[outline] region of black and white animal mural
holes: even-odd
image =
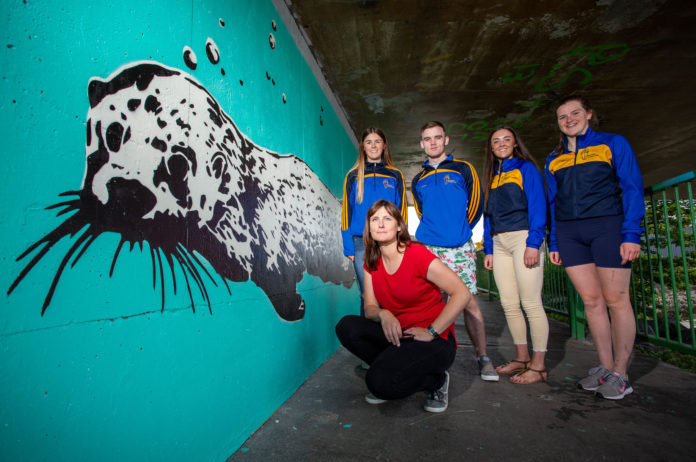
[[[149,247],[153,268],[153,289],[159,279],[163,311],[167,293],[185,287],[195,310],[192,290],[198,290],[212,312],[206,286],[216,283],[211,267],[231,292],[234,287],[227,283],[251,280],[264,291],[280,318],[292,321],[302,319],[306,305],[296,289],[305,272],[329,282],[351,286],[354,276],[348,261],[342,255],[340,237],[340,202],[304,161],[293,155],[281,155],[260,147],[243,134],[203,85],[186,72],[152,61],[140,61],[123,66],[106,79],[96,78],[89,80],[85,170],[81,189],[61,193],[64,200],[51,206],[64,220],[16,258],[27,262],[8,290],[10,294],[58,241],[67,238],[73,241],[55,271],[41,308],[44,314],[67,266],[76,264],[89,247],[102,233],[119,233],[120,242],[114,252],[110,275],[122,250]],[[175,268],[180,268],[184,279],[177,281]]]

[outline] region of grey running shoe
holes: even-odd
[[[588,370],[588,376],[581,379],[577,382],[577,387],[589,391],[594,391],[598,389],[604,382],[604,378],[611,372],[601,365]]]
[[[448,372],[445,370],[445,381],[441,387],[434,391],[429,393],[428,397],[424,406],[424,409],[429,412],[437,413],[444,412],[448,406],[448,390],[450,377]]]
[[[479,369],[481,379],[485,381],[498,382],[499,380],[499,376],[494,367],[489,357],[484,355],[477,358]]]
[[[378,398],[371,393],[368,393],[365,397],[365,401],[370,404],[381,404],[386,402],[387,400],[382,399]]]
[[[603,382],[597,389],[596,393],[606,399],[619,400],[633,392],[633,390],[628,380],[628,377],[623,377],[617,372],[613,371],[604,377]]]

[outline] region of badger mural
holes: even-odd
[[[211,310],[206,285],[216,281],[204,261],[220,276],[230,292],[228,282],[251,280],[265,292],[281,319],[298,320],[304,316],[304,302],[295,289],[305,272],[334,283],[352,284],[353,274],[348,261],[342,256],[339,230],[340,202],[304,162],[293,155],[280,155],[258,146],[244,135],[211,95],[192,75],[150,60],[125,65],[106,79],[92,78],[88,86],[89,105],[86,144],[86,166],[81,190],[62,192],[66,200],[49,207],[68,218],[27,249],[16,260],[30,259],[8,290],[9,295],[58,241],[70,236],[74,241],[59,265],[44,300],[41,314],[45,312],[67,264],[74,265],[102,232],[118,233],[121,238],[112,258],[111,275],[122,247],[149,244],[155,278],[160,280],[162,305],[165,309],[165,274],[171,274],[173,290],[177,289],[175,268],[181,268],[193,308],[192,286],[197,288]]]

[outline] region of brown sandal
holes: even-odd
[[[530,361],[521,361],[514,359],[504,364],[497,367],[496,372],[504,374],[514,375],[521,372],[525,371]],[[522,364],[522,367],[521,367],[506,371],[501,370],[512,364],[513,363]]]
[[[530,368],[526,368],[526,369],[515,374],[510,378],[510,382],[517,384],[531,384],[540,382],[544,382],[547,380],[548,376],[546,369],[539,370]],[[536,378],[530,381],[520,382],[512,379],[512,377],[521,377],[529,371],[536,373]]]

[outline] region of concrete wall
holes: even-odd
[[[0,284],[4,289],[0,331],[0,460],[222,460],[228,456],[338,347],[332,327],[341,316],[357,309],[358,291],[339,244],[340,198],[343,176],[355,158],[355,147],[270,0],[170,0],[74,1],[4,1],[1,18],[0,115],[3,180],[0,184]]]

